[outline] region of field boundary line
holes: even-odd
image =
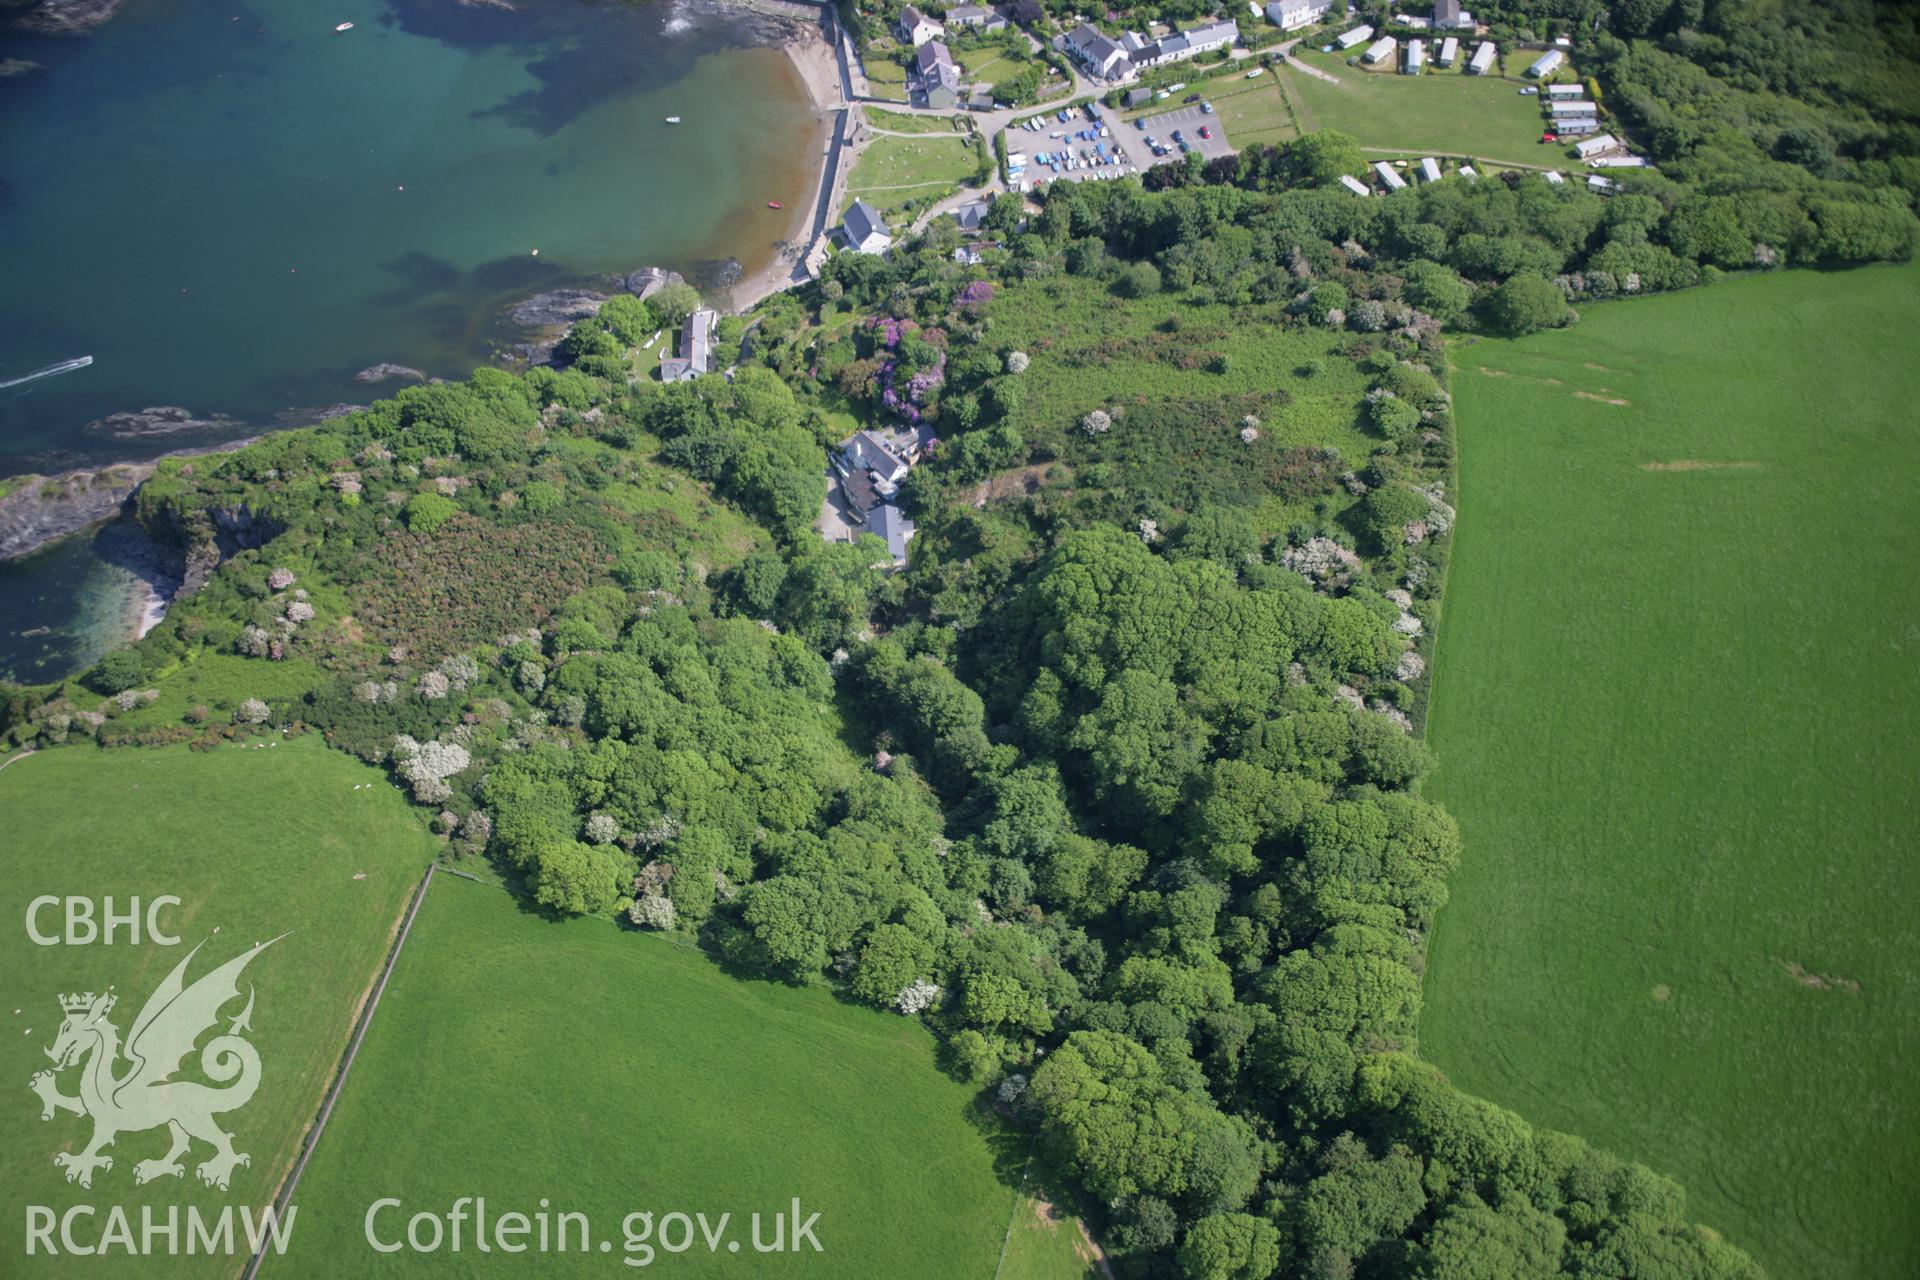
[[[346,1082],[373,1017],[435,874],[437,864],[430,862],[402,920],[379,975],[362,1007],[334,1078],[294,1165],[272,1203],[276,1224],[289,1204],[313,1152],[317,1146]],[[277,1233],[268,1232],[263,1234],[240,1280],[254,1280]]]
[[[1029,1181],[1032,1158],[1038,1136],[1037,1132],[1030,1138],[1029,1149],[1024,1160],[1021,1181],[1015,1192],[1001,1249],[996,1264],[993,1280],[997,1280],[1004,1265],[1005,1255],[1009,1244],[1012,1231],[1017,1222],[1018,1214],[1026,1196],[1025,1189]]]

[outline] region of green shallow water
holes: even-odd
[[[228,436],[272,425],[285,410],[369,400],[382,390],[353,382],[356,371],[384,360],[455,378],[519,337],[500,317],[503,306],[530,293],[655,264],[693,272],[705,261],[735,258],[749,271],[766,262],[810,202],[818,121],[796,72],[749,15],[674,1],[635,4],[516,0],[517,11],[467,7],[452,0],[248,0],[242,5],[139,0],[94,34],[73,40],[0,34],[0,55],[39,61],[46,70],[0,83],[0,381],[85,353],[91,367],[0,391],[0,475],[145,455],[210,437],[118,441],[86,425],[113,412],[164,404],[233,419]],[[49,601],[84,595],[86,574],[71,555],[0,568],[0,677],[20,670],[19,631],[74,623]],[[40,677],[60,664],[41,637],[29,664]]]

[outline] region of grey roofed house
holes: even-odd
[[[1436,56],[1436,63],[1443,67],[1451,67],[1457,58],[1459,46],[1458,37],[1447,37],[1441,43]]]
[[[848,467],[855,470],[872,472],[881,488],[895,484],[907,474],[910,464],[890,447],[885,440],[869,430],[861,430],[842,445],[842,456]]]
[[[1065,36],[1064,44],[1092,73],[1107,78],[1127,66],[1128,60],[1126,53],[1118,44],[1089,24],[1083,23]]]
[[[967,202],[953,211],[957,225],[963,230],[976,230],[982,226],[991,206],[988,200],[981,199]]]
[[[1129,108],[1138,107],[1152,102],[1154,97],[1153,89],[1143,87],[1130,90],[1125,96],[1124,105]]]
[[[914,522],[896,507],[891,504],[881,504],[873,507],[867,512],[867,528],[886,542],[890,557],[896,565],[905,564],[907,557],[907,545],[917,531]]]
[[[1398,174],[1393,166],[1384,160],[1373,164],[1373,169],[1384,187],[1389,191],[1398,191],[1404,189],[1407,185],[1404,179]]]
[[[915,53],[915,64],[910,76],[912,89],[921,96],[924,107],[947,110],[958,105],[961,85],[959,70],[944,43],[935,40],[920,44]]]
[[[857,252],[873,254],[884,253],[892,244],[891,234],[880,213],[862,200],[856,199],[848,208],[844,216],[841,231],[848,248]]]
[[[689,381],[713,370],[712,338],[718,314],[710,309],[701,308],[694,311],[687,319],[681,335],[681,356],[661,361],[660,369],[663,382],[678,382]]]
[[[1435,27],[1451,26],[1458,22],[1461,11],[1460,0],[1435,0],[1432,17]]]
[[[911,4],[903,9],[894,29],[894,33],[901,41],[915,46],[944,35],[944,27],[938,22],[927,17]]]
[[[1598,120],[1593,117],[1570,117],[1557,120],[1552,124],[1557,135],[1564,136],[1580,136],[1595,133],[1599,128]]]

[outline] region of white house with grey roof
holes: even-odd
[[[951,110],[960,105],[961,93],[961,78],[959,69],[952,59],[947,44],[934,39],[920,45],[915,53],[915,64],[909,75],[909,87],[916,105],[931,109]]]
[[[945,29],[943,25],[921,13],[915,6],[908,5],[902,11],[894,27],[894,33],[901,42],[916,47],[926,41],[945,37]]]
[[[1126,52],[1119,44],[1089,24],[1084,23],[1060,38],[1059,46],[1073,56],[1090,74],[1102,78],[1114,78],[1125,73],[1131,66]]]
[[[892,236],[879,211],[857,198],[846,210],[840,231],[846,247],[856,252],[871,254],[884,254],[892,245]]]
[[[714,310],[702,308],[694,311],[688,318],[683,328],[680,342],[681,356],[660,361],[661,381],[671,383],[690,381],[713,370],[713,336],[718,317]]]

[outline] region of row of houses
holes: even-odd
[[[1005,31],[1017,21],[1037,21],[1044,13],[1033,0],[1023,0],[1023,4],[1005,10],[969,4],[959,6],[947,11],[945,23],[927,16],[913,5],[905,6],[894,25],[892,34],[904,44],[917,47],[930,41],[946,39],[949,27],[962,27],[987,33]],[[1032,9],[1031,17],[1022,16],[1016,11],[1021,8]]]
[[[1140,32],[1128,32],[1116,41],[1086,22],[1066,34],[1055,38],[1054,46],[1070,54],[1090,75],[1107,80],[1125,80],[1146,69],[1188,59],[1199,54],[1233,46],[1239,39],[1238,23],[1228,18],[1197,25],[1153,40]]]

